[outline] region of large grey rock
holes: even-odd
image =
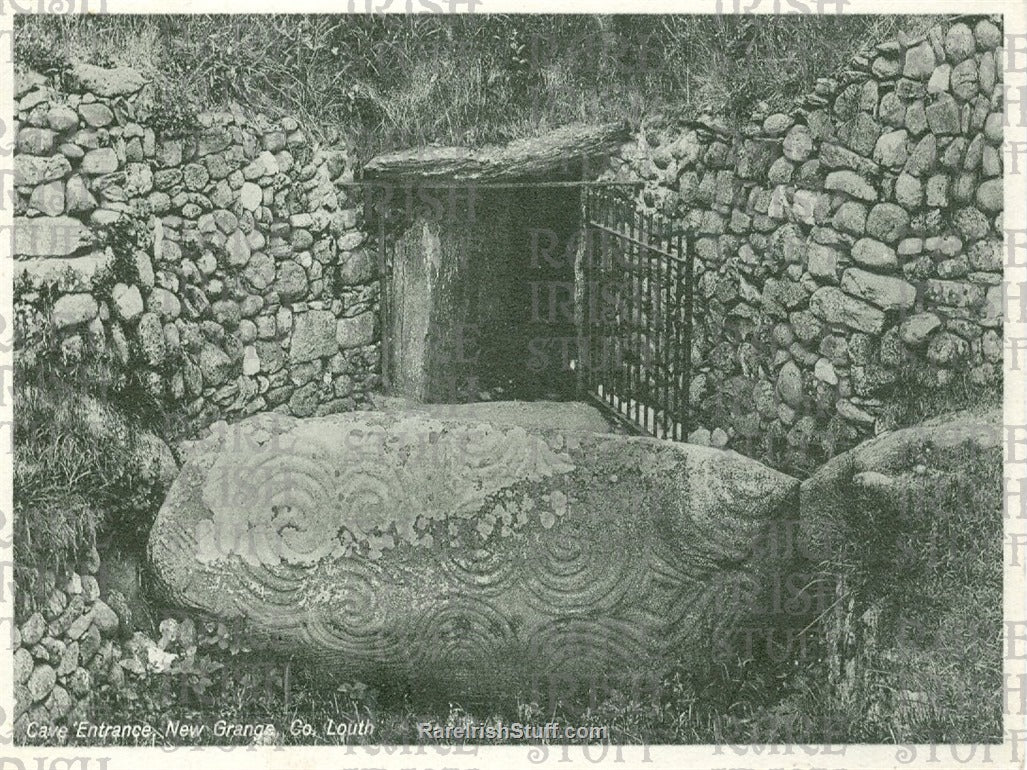
[[[290,360],[296,363],[304,362],[333,355],[338,351],[336,339],[336,318],[330,311],[320,310],[312,310],[305,313],[296,313],[290,348]]]
[[[126,67],[104,68],[82,62],[74,62],[69,74],[71,80],[80,90],[91,92],[96,95],[106,97],[112,97],[132,94],[140,90],[146,82],[145,78],[137,71]]]
[[[15,154],[14,163],[14,184],[20,186],[33,186],[62,178],[71,172],[71,165],[67,158],[62,155],[49,157],[43,157],[21,154]]]
[[[802,546],[806,555],[817,560],[831,556],[842,539],[847,537],[847,516],[852,504],[852,480],[855,475],[871,472],[891,477],[918,475],[922,481],[931,482],[931,474],[917,473],[913,465],[922,459],[929,466],[933,456],[968,443],[974,452],[991,453],[996,463],[1001,463],[1002,420],[1000,409],[977,413],[964,412],[933,418],[919,425],[883,434],[833,458],[802,483],[800,497]],[[957,500],[956,496],[944,493],[944,486],[938,486],[938,497],[924,498],[932,504],[942,500]],[[901,483],[886,494],[901,492]],[[1001,511],[1001,501],[996,501],[999,515]]]
[[[13,264],[13,272],[16,277],[27,274],[32,284],[53,283],[61,292],[82,291],[91,288],[93,280],[109,266],[113,258],[111,252],[97,251],[87,255],[76,257],[63,257],[35,258],[19,260]]]
[[[14,255],[31,257],[54,256],[65,257],[74,253],[90,241],[90,231],[82,222],[68,216],[38,217],[30,218],[14,217]]]
[[[912,308],[916,298],[916,290],[913,285],[901,278],[876,274],[857,268],[850,268],[842,274],[841,288],[848,293],[872,303],[884,309],[901,308]]]
[[[218,429],[208,438],[185,447],[188,459],[156,519],[148,544],[152,565],[174,601],[247,624],[252,641],[311,659],[364,680],[408,681],[412,693],[443,697],[510,698],[551,675],[560,677],[566,691],[600,681],[610,673],[660,676],[673,659],[697,666],[719,649],[717,642],[767,608],[751,587],[771,585],[782,566],[780,552],[767,547],[771,533],[795,510],[797,481],[733,452],[644,438],[526,429],[520,426],[434,419],[424,414],[361,412],[308,420],[264,414]]]
[[[455,420],[463,422],[484,422],[522,427],[528,430],[578,431],[600,433],[610,433],[619,432],[616,425],[611,424],[596,407],[580,402],[530,401],[500,401],[448,404],[423,404],[407,398],[386,396],[375,396],[375,408],[381,411],[396,411],[424,414],[436,419]]]
[[[844,325],[856,330],[878,335],[883,330],[885,318],[883,311],[866,302],[851,296],[836,287],[826,286],[814,291],[809,303],[811,312],[819,318],[831,324]]]

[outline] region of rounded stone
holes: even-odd
[[[242,185],[239,195],[239,200],[240,204],[246,211],[255,212],[261,205],[263,198],[263,191],[259,186],[251,182],[247,182]]]
[[[63,132],[78,126],[78,114],[72,109],[66,105],[58,105],[51,107],[47,114],[47,123],[52,130],[59,132]]]
[[[676,585],[651,587],[648,601],[670,610],[660,613],[635,613],[630,598],[646,582],[638,564],[653,547],[698,550],[713,536],[720,550],[750,554],[797,492],[799,482],[739,455],[671,442],[578,432],[573,435],[503,424],[483,433],[479,423],[412,414],[353,413],[298,422],[278,415],[254,417],[231,426],[245,436],[284,434],[277,443],[297,456],[282,469],[282,480],[302,467],[303,484],[330,484],[332,505],[298,504],[282,514],[296,524],[277,529],[253,479],[234,476],[232,494],[203,494],[230,467],[261,467],[268,452],[247,439],[237,443],[243,454],[217,439],[202,443],[170,492],[149,536],[154,569],[176,600],[218,615],[245,590],[247,614],[265,630],[267,642],[284,650],[302,648],[359,676],[381,665],[415,673],[412,688],[446,686],[445,697],[467,699],[464,687],[512,692],[528,682],[538,659],[559,667],[559,676],[586,683],[614,666],[631,674],[663,667],[664,651],[683,652],[666,630],[683,623],[676,602],[687,608],[685,642],[703,650],[714,649],[711,639],[692,637],[712,616],[748,624],[720,602],[692,602]],[[691,576],[692,594],[723,583],[723,569],[761,584],[778,569],[762,563],[774,549],[754,549],[760,554]],[[307,597],[299,622],[282,617],[275,579],[284,563]],[[224,530],[270,532],[274,538],[242,567],[236,554],[248,541],[213,536]],[[339,613],[334,591],[358,592],[374,613]],[[488,542],[487,565],[453,564],[465,544]],[[296,411],[310,409],[323,385],[313,381],[288,403]],[[587,574],[569,590],[565,580],[552,589],[546,576],[563,574],[570,563]],[[340,551],[338,533],[343,526],[360,544],[351,555]],[[575,542],[573,557],[553,556],[546,543]],[[628,467],[659,467],[665,470],[651,479],[622,471]],[[739,543],[736,529],[720,523],[736,520],[736,509],[749,523]],[[302,629],[323,625],[334,617],[331,634],[311,635]],[[337,574],[325,579],[317,567],[338,563]],[[672,520],[663,505],[649,500],[676,500]],[[238,587],[231,596],[215,587],[229,582]],[[388,451],[392,436],[403,443],[403,451]],[[567,627],[575,629],[569,654]],[[467,462],[468,446],[473,446],[475,462]],[[459,607],[450,598],[459,585]],[[195,532],[187,541],[175,533]]]
[[[805,394],[803,388],[802,374],[797,365],[792,361],[788,361],[782,367],[778,374],[777,381],[777,392],[779,396],[786,404],[795,409],[800,409],[805,400]]]
[[[976,197],[976,201],[979,208],[986,212],[994,214],[1003,210],[1003,178],[994,178],[981,183],[977,190]]]
[[[209,173],[204,165],[197,163],[191,163],[183,168],[183,181],[186,188],[193,191],[202,191],[209,181]]]
[[[961,62],[974,54],[976,47],[976,42],[970,29],[965,23],[958,23],[951,26],[945,35],[944,44],[947,60],[954,64]]]
[[[1002,38],[1001,33],[998,27],[990,21],[986,19],[981,19],[975,26],[974,31],[974,35],[978,49],[983,50],[992,50],[998,47],[1002,44]]]
[[[904,236],[909,226],[909,215],[901,206],[891,203],[881,203],[876,205],[870,210],[867,220],[867,235],[886,243],[894,243]]]
[[[38,702],[46,698],[52,691],[56,683],[56,673],[53,667],[47,664],[42,664],[35,667],[26,684],[27,689],[33,701]]]

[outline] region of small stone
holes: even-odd
[[[115,150],[110,148],[101,148],[92,150],[85,154],[81,162],[80,168],[83,173],[93,175],[109,174],[117,171],[119,163]]]
[[[168,290],[160,287],[155,287],[151,292],[147,300],[148,310],[152,313],[158,314],[162,319],[169,320],[173,320],[179,316],[181,312],[181,303],[179,299],[175,294]]]
[[[979,87],[978,78],[978,67],[976,61],[971,58],[960,63],[953,68],[950,80],[950,87],[953,94],[961,101],[969,101],[977,95]]]
[[[844,201],[836,212],[832,220],[833,226],[839,230],[860,237],[865,231],[867,215],[867,207],[863,204],[856,201]]]
[[[901,206],[891,203],[881,203],[874,206],[869,212],[866,229],[869,236],[888,243],[897,242],[907,231],[910,219],[908,214]]]
[[[825,180],[824,186],[825,190],[833,190],[843,192],[853,197],[868,201],[876,201],[877,193],[872,186],[855,172],[850,170],[832,171]]]
[[[48,696],[53,689],[56,682],[56,672],[50,665],[42,664],[35,668],[29,678],[26,687],[34,703],[42,700]]]
[[[43,617],[39,612],[35,612],[29,617],[21,627],[20,631],[23,645],[30,647],[38,643],[43,637],[46,631],[46,623]]]
[[[896,251],[882,242],[869,238],[862,238],[853,245],[851,252],[852,259],[859,264],[876,269],[890,270],[898,267]]]
[[[801,372],[793,361],[787,361],[778,373],[776,388],[779,396],[786,404],[796,409],[800,409],[805,400]]]
[[[974,55],[976,44],[973,34],[968,26],[962,23],[958,23],[951,26],[945,35],[944,44],[947,60],[954,64],[961,62]]]
[[[56,105],[51,107],[47,114],[47,124],[53,130],[59,133],[78,127],[78,113],[66,105]]]
[[[907,162],[908,154],[906,145],[908,134],[904,128],[882,134],[875,144],[873,159],[881,165],[893,168],[900,167]]]
[[[813,150],[813,140],[809,127],[802,125],[796,125],[791,128],[784,140],[783,145],[783,151],[786,158],[796,162],[802,162],[808,159]]]
[[[985,138],[993,145],[1001,145],[1003,138],[1003,120],[1002,113],[998,112],[993,112],[988,115],[985,122],[984,131]]]
[[[990,21],[983,19],[976,24],[974,31],[974,35],[978,49],[983,50],[992,50],[999,47],[1002,43],[1001,31]]]
[[[24,647],[20,647],[15,652],[13,657],[14,671],[14,681],[19,684],[23,684],[27,682],[33,671],[34,662],[31,653]]]
[[[836,411],[842,418],[853,422],[857,422],[866,425],[872,425],[876,422],[876,418],[858,407],[847,399],[840,399],[836,404]]]
[[[51,314],[51,319],[55,326],[60,329],[84,323],[89,321],[96,317],[99,307],[92,295],[83,293],[61,295],[54,304]]]
[[[712,437],[711,433],[708,429],[700,427],[691,432],[687,437],[686,442],[692,444],[703,446],[710,446],[712,441]]]
[[[923,200],[923,185],[916,177],[906,173],[901,173],[896,181],[894,194],[896,201],[907,210],[914,210],[920,207]]]
[[[58,677],[63,677],[73,672],[79,666],[79,646],[77,642],[73,641],[68,644],[63,653],[57,666],[56,673]]]
[[[100,597],[99,585],[97,579],[92,575],[88,574],[81,577],[82,591],[84,599],[88,602],[93,602]]]
[[[776,113],[767,117],[763,123],[763,131],[767,134],[773,136],[778,136],[782,135],[794,124],[794,120],[788,115],[783,113]]]
[[[167,352],[164,332],[160,318],[155,313],[149,312],[140,316],[136,330],[136,336],[144,359],[150,366],[158,366],[164,362]]]
[[[822,382],[833,386],[838,384],[838,377],[835,369],[832,363],[826,358],[820,358],[816,363],[814,369],[814,377]]]
[[[948,92],[952,68],[948,63],[941,63],[933,72],[927,84],[926,88],[927,94],[938,94]]]
[[[226,245],[226,249],[229,265],[236,267],[243,267],[249,262],[251,255],[251,250],[245,234],[241,230],[237,230],[229,236]]]
[[[809,273],[815,278],[833,283],[837,282],[837,271],[839,259],[839,254],[835,249],[818,243],[814,243],[809,246],[807,254]]]
[[[127,321],[132,321],[144,312],[144,307],[142,297],[137,286],[117,283],[112,290],[112,297],[114,308],[121,319]]]
[[[193,163],[186,166],[183,170],[183,181],[186,188],[193,191],[202,191],[209,181],[209,173],[204,165],[197,163]]]
[[[947,94],[941,94],[936,102],[926,106],[928,125],[933,133],[939,135],[958,135],[961,131],[960,111],[957,101]]]
[[[949,200],[948,194],[949,182],[949,177],[943,173],[929,177],[926,189],[926,202],[928,207],[935,208],[947,208]]]
[[[996,179],[990,179],[981,183],[977,190],[976,197],[976,201],[979,208],[984,211],[994,214],[1003,210],[1003,179],[998,178]]]
[[[245,182],[240,190],[239,197],[240,204],[245,210],[253,212],[259,208],[263,200],[263,192],[259,186],[251,182]]]
[[[99,128],[107,126],[114,121],[114,116],[112,112],[105,104],[97,102],[91,103],[83,103],[79,105],[78,111],[88,126],[95,128]]]
[[[927,79],[934,70],[936,61],[934,51],[929,42],[925,41],[909,49],[905,53],[905,60],[903,70],[904,77],[922,80]]]
[[[365,313],[351,318],[339,319],[336,325],[335,338],[339,348],[344,349],[366,345],[373,341],[375,320],[373,313]]]
[[[914,347],[922,345],[933,332],[941,326],[941,320],[932,312],[922,312],[909,317],[899,325],[899,331],[900,339],[907,345]]]
[[[916,298],[916,289],[912,284],[898,277],[880,275],[857,268],[850,268],[843,273],[841,284],[842,290],[854,296],[872,303],[884,309],[903,308],[912,308]]]
[[[54,217],[59,216],[65,212],[66,199],[64,182],[58,180],[37,186],[33,191],[30,197],[29,206],[47,216]]]
[[[110,636],[116,633],[119,626],[119,620],[117,615],[113,609],[102,600],[96,600],[91,611],[93,621],[97,628],[103,635]]]
[[[17,132],[16,152],[32,155],[42,156],[48,155],[53,151],[56,135],[52,130],[44,128],[26,127]]]

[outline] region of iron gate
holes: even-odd
[[[689,393],[692,362],[694,261],[692,242],[682,226],[657,215],[644,215],[636,209],[632,195],[616,188],[597,186],[584,190],[579,323],[579,383],[586,396],[607,408],[639,433],[683,441],[690,431]]]

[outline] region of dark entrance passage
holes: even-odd
[[[571,400],[577,397],[574,364],[577,354],[576,346],[574,264],[581,223],[581,189],[574,187],[526,187],[511,190],[508,196],[510,209],[510,238],[505,259],[494,267],[499,272],[494,299],[495,316],[485,329],[481,351],[484,392],[494,398],[526,400]]]

